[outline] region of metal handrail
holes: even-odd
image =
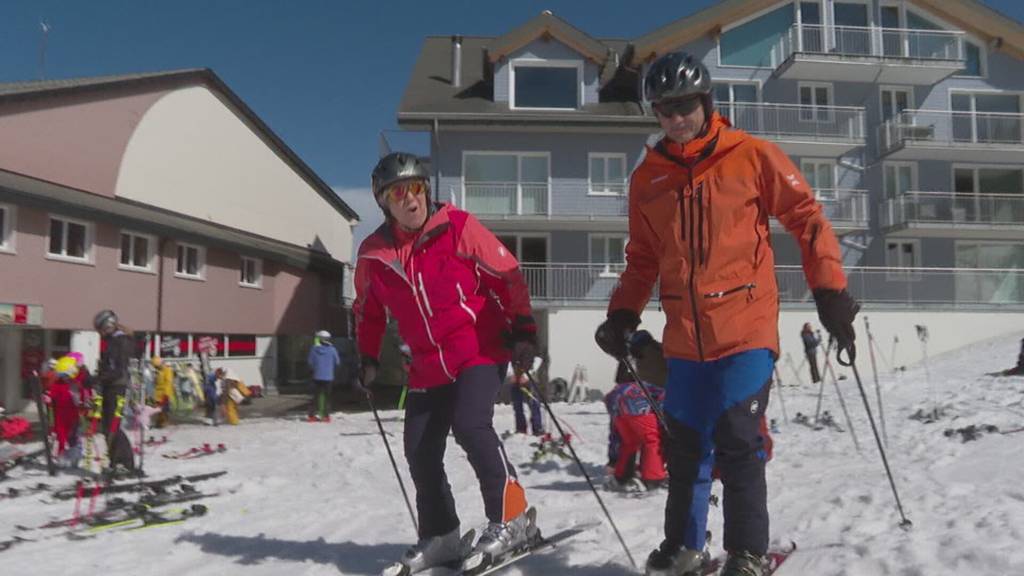
[[[716,109],[730,119],[731,124],[752,134],[780,140],[793,139],[837,140],[861,142],[865,140],[865,111],[864,107],[838,106],[827,106],[758,102],[716,102]]]
[[[962,193],[909,191],[896,197],[885,200],[880,207],[880,225],[884,228],[910,223],[956,224],[982,224],[992,226],[1024,226],[1024,193],[1009,194]]]
[[[948,110],[906,109],[877,126],[880,150],[884,153],[900,146],[907,141],[925,142],[946,145],[972,145],[976,144],[989,145],[995,144],[1008,145],[1017,145],[1024,144],[1024,114],[1019,113],[954,111]]]
[[[965,33],[961,31],[912,29],[902,28],[844,26],[796,23],[780,37],[779,44],[771,50],[777,58],[776,65],[784,63],[793,53],[818,54],[836,56],[895,58],[941,62],[965,60]]]

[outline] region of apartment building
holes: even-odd
[[[577,364],[587,367],[592,384],[611,386],[612,364],[591,342],[623,263],[627,237],[628,175],[659,127],[641,101],[638,87],[647,65],[661,54],[682,49],[700,58],[713,76],[716,105],[735,127],[777,143],[803,172],[839,235],[852,290],[870,316],[877,349],[886,364],[908,364],[922,356],[1024,328],[1024,26],[975,1],[903,0],[725,1],[634,39],[594,38],[548,11],[498,37],[461,36],[426,37],[397,115],[402,129],[429,132],[438,197],[470,210],[495,231],[523,263],[552,361],[551,375],[568,378]],[[780,325],[783,353],[799,353],[798,326],[816,318],[795,242],[777,225],[772,229],[783,309]],[[643,320],[657,334],[663,324],[655,296]],[[914,325],[929,325],[930,342],[918,342]]]

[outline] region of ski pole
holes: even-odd
[[[864,316],[865,329],[867,334],[868,342],[868,346],[876,392],[876,397],[879,414],[879,420],[881,427],[884,444],[888,445],[886,421],[885,421],[883,405],[874,351],[875,342],[870,329],[868,317]]]
[[[862,452],[856,435],[853,426],[852,422],[839,386],[837,377],[828,356],[828,351],[826,351],[825,360],[825,372],[831,376],[837,395],[841,407],[855,447],[858,453]],[[832,349],[830,344],[829,349]],[[821,379],[824,383],[824,378]]]
[[[570,433],[573,434],[573,437],[578,439],[583,443],[583,439],[572,426],[563,420],[561,422],[567,429],[568,427]],[[535,395],[527,388],[522,388],[523,393],[530,399],[539,403],[539,401]]]
[[[660,405],[655,400],[647,388],[645,383],[641,379],[630,361],[626,358],[619,359],[626,367],[628,371],[645,396],[665,435],[670,438],[672,437],[662,410]]]
[[[896,503],[901,519],[900,527],[906,530],[912,527],[912,523],[905,515],[899,497],[898,493],[886,456],[884,448],[872,415],[867,397],[855,362],[852,358],[850,364],[854,374],[858,387],[876,442]]]
[[[540,392],[539,387],[533,376],[530,372],[526,372],[530,385],[534,390],[556,427],[565,445],[569,450],[573,460],[579,468],[619,541],[631,564],[636,569],[637,565],[610,513],[604,503],[570,441],[568,441],[565,434],[550,405]]]
[[[793,374],[796,381],[797,385],[802,385],[802,380],[799,373],[796,369],[795,364],[792,360],[791,355],[788,351],[786,354],[786,361]]]
[[[778,370],[777,365],[773,365],[773,369],[777,385],[780,402],[785,423],[788,424],[789,422],[785,407],[784,398],[783,399],[782,388],[783,384]]]
[[[393,469],[397,479],[415,530],[418,537],[418,523],[403,481],[388,441],[381,421],[379,415],[372,398],[372,393],[366,391],[366,399],[370,406]]]
[[[815,424],[820,417],[821,408],[825,383],[825,379],[822,374],[819,377],[819,389],[815,414]],[[825,357],[827,363],[828,361],[828,355],[831,349],[831,343],[830,341],[825,351]],[[821,338],[821,334],[819,329],[818,336],[819,341],[818,346],[820,349]]]

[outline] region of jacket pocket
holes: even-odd
[[[471,307],[467,305],[466,297],[460,283],[456,282],[456,287],[458,294],[460,307],[469,315],[475,325],[477,319],[476,315],[473,311]]]
[[[748,293],[748,299],[753,299],[753,291],[757,286],[755,282],[749,282],[722,290],[704,293],[704,299],[717,299],[724,298],[741,291],[746,290]]]

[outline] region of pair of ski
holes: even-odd
[[[54,520],[35,526],[15,525],[16,529],[25,532],[65,527],[73,527],[79,524],[86,525],[92,525],[112,521],[120,515],[124,515],[134,507],[141,505],[150,508],[155,508],[168,505],[189,502],[219,495],[215,493],[205,493],[197,491],[192,485],[183,484],[179,491],[150,494],[143,495],[136,501],[131,501],[118,497],[108,500],[104,509],[91,515],[82,515]]]
[[[591,524],[573,527],[558,532],[550,536],[540,538],[523,548],[511,552],[503,557],[496,559],[483,558],[484,561],[470,569],[462,569],[462,559],[450,565],[433,567],[423,571],[415,572],[416,576],[489,576],[536,553],[556,548],[558,544],[598,525]],[[410,572],[404,565],[396,563],[382,571],[381,576],[410,576]],[[469,530],[461,539],[466,548],[470,547],[475,537],[475,530]]]
[[[29,538],[20,536],[4,541],[0,541],[0,552],[6,551],[15,545],[41,541],[63,536],[71,540],[79,540],[90,539],[105,531],[116,530],[133,531],[164,526],[175,525],[183,523],[190,519],[204,516],[208,510],[205,505],[193,504],[186,508],[168,511],[157,511],[145,506],[137,506],[121,517],[93,523],[58,534],[49,535],[39,538]]]
[[[764,559],[760,576],[771,576],[775,573],[797,548],[796,542],[791,542],[789,547],[778,549],[768,551]],[[724,566],[726,559],[725,555],[713,557],[706,562],[699,573],[699,576],[714,576]]]
[[[158,492],[175,485],[199,482],[219,477],[228,474],[226,470],[186,476],[176,475],[160,479],[148,480],[136,482],[100,485],[99,493],[110,494],[128,492],[151,491]],[[75,498],[79,495],[79,486],[77,485],[58,490],[52,494],[53,499],[64,500]]]
[[[227,452],[227,447],[222,443],[218,443],[215,447],[208,443],[205,443],[200,446],[191,448],[181,452],[165,454],[161,455],[165,458],[174,459],[191,459],[208,456],[220,453]]]

